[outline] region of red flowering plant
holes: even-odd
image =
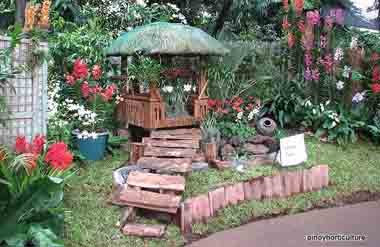
[[[91,67],[86,63],[84,59],[76,59],[73,64],[72,69],[65,77],[66,83],[66,87],[65,88],[68,96],[63,103],[66,108],[65,119],[74,124],[74,128],[79,138],[97,138],[98,133],[106,131],[114,127],[113,120],[113,115],[116,104],[121,99],[117,97],[118,87],[114,84],[107,84],[104,76],[104,72],[101,66],[96,64]]]
[[[254,134],[254,129],[249,127],[249,123],[254,122],[259,115],[261,108],[261,104],[259,100],[251,96],[246,99],[237,96],[231,99],[227,99],[223,101],[218,99],[209,99],[208,104],[210,112],[213,118],[217,119],[217,125],[223,137],[228,138],[235,136],[246,138]]]
[[[2,189],[2,207],[0,207],[0,213],[3,217],[0,223],[1,234],[0,241],[11,239],[26,235],[31,225],[38,226],[42,222],[44,228],[49,228],[54,229],[57,219],[62,216],[58,209],[63,197],[63,187],[69,176],[73,174],[72,169],[73,154],[68,149],[66,143],[56,143],[48,145],[44,136],[40,135],[36,135],[30,143],[24,136],[17,137],[15,141],[14,150],[0,145],[0,186]],[[54,225],[49,226],[49,222],[54,222]]]

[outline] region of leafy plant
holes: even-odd
[[[217,122],[217,127],[221,133],[221,136],[224,138],[229,139],[233,137],[238,137],[242,139],[243,140],[247,139],[252,136],[256,135],[256,130],[248,125],[246,122],[240,121],[236,122],[224,121],[219,121],[221,122]]]
[[[162,66],[157,60],[148,57],[142,56],[141,55],[136,63],[131,64],[128,69],[129,74],[135,78],[136,78],[139,83],[147,85],[153,85],[157,86],[161,78]]]
[[[200,127],[202,136],[202,141],[205,143],[219,143],[221,139],[221,134],[219,128],[218,130],[217,119],[213,115],[211,112],[202,122]]]

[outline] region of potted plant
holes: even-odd
[[[220,143],[221,139],[220,131],[219,130],[216,126],[216,119],[211,113],[207,118],[202,121],[201,126],[201,133],[202,137],[200,145],[205,155],[207,161],[213,161],[217,159],[218,153],[218,143]]]
[[[65,101],[69,114],[71,114],[70,119],[73,122],[75,130],[73,132],[75,139],[75,143],[79,150],[86,160],[99,160],[104,157],[109,135],[109,131],[113,124],[113,114],[116,106],[114,97],[117,91],[117,87],[115,84],[107,85],[103,77],[102,69],[100,65],[94,65],[90,72],[86,62],[81,59],[77,59],[74,63],[72,72],[66,76],[66,84],[67,82],[66,92],[70,98]]]
[[[149,97],[157,99],[161,99],[161,97],[158,86],[161,78],[161,73],[162,67],[160,63],[153,59],[148,57],[141,57],[139,63],[135,64],[132,64],[129,68],[129,75],[132,76],[137,79],[137,80],[140,84],[141,85],[149,85]]]

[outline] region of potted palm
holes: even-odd
[[[141,57],[138,64],[132,64],[129,69],[129,74],[135,78],[136,78],[139,83],[143,85],[149,85],[149,97],[157,99],[161,99],[160,93],[158,87],[161,76],[162,67],[160,63],[153,59],[148,57]]]
[[[217,159],[218,155],[218,143],[220,143],[221,137],[219,129],[216,126],[216,119],[211,113],[201,124],[201,135],[202,137],[200,145],[205,155],[207,161],[213,161]]]
[[[104,156],[108,141],[109,131],[112,127],[114,110],[116,106],[115,101],[115,96],[117,89],[116,84],[107,85],[103,77],[102,68],[98,65],[94,65],[90,71],[86,62],[81,59],[77,59],[74,63],[72,72],[66,76],[66,92],[69,97],[66,101],[68,110],[72,117],[71,120],[75,127],[73,133],[76,145],[86,160],[101,160]]]

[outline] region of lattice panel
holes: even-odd
[[[37,134],[41,134],[46,135],[47,121],[47,78],[48,74],[46,61],[41,64],[36,66],[30,71],[24,71],[16,76],[14,79],[10,80],[16,92],[11,91],[10,88],[0,91],[0,95],[6,97],[6,99],[10,113],[9,119],[6,120],[6,125],[4,126],[0,125],[0,144],[13,145],[14,141],[17,136],[26,136],[29,140]],[[13,60],[14,66],[25,65],[29,60],[31,49],[30,40],[22,40],[21,44],[16,48],[13,54]],[[0,36],[0,49],[5,48],[9,46],[9,38]],[[47,43],[40,43],[40,49],[48,49]],[[0,116],[2,119],[5,116]]]

